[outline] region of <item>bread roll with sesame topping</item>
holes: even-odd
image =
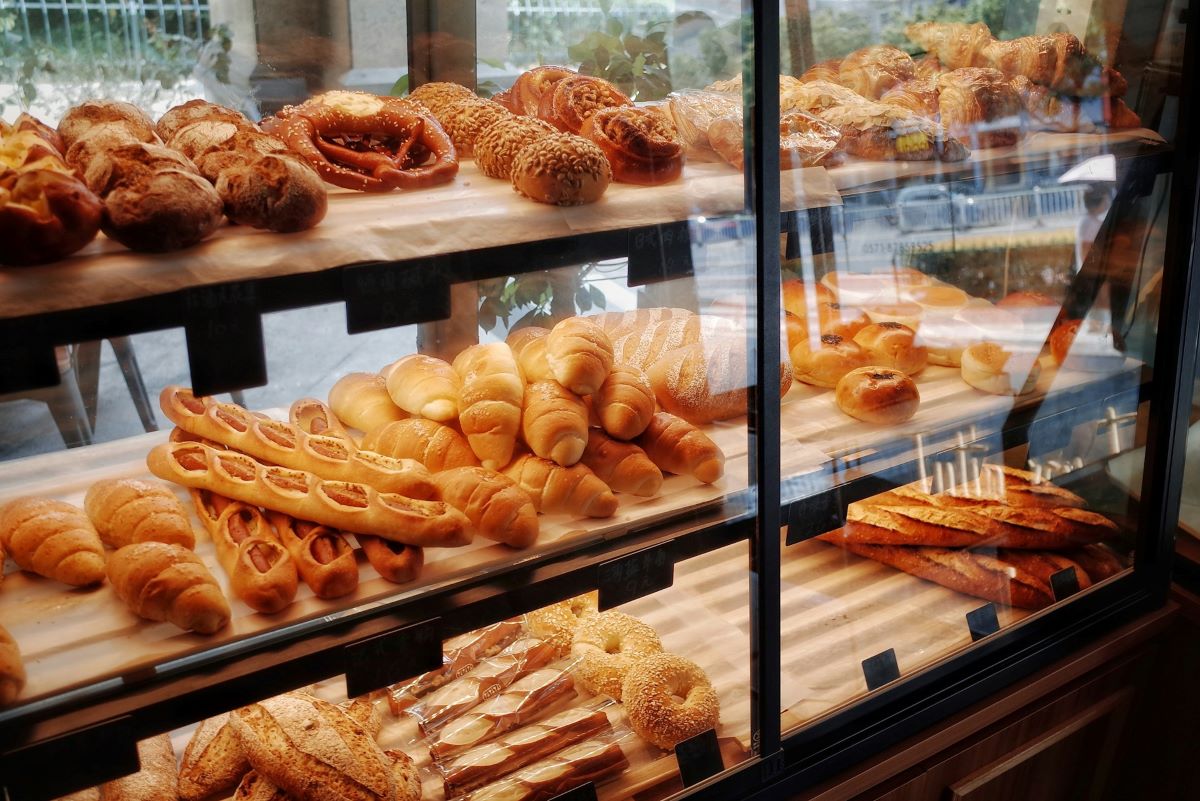
[[[480,98],[470,97],[448,104],[443,111],[435,115],[449,136],[460,157],[471,157],[474,153],[475,142],[483,132],[495,123],[512,116],[511,112],[496,102]]]
[[[475,142],[474,149],[474,157],[481,172],[489,177],[510,181],[514,162],[520,150],[529,144],[554,132],[553,126],[536,118],[511,115],[495,122],[484,130]]]
[[[582,137],[572,134],[559,133],[546,136],[528,145],[519,152],[513,163],[511,181],[515,191],[537,202],[563,206],[579,205],[594,202],[601,197],[612,180],[611,166],[599,147]]]

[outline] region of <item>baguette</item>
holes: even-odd
[[[255,416],[236,404],[221,403],[209,398],[196,398],[189,389],[168,385],[160,395],[160,404],[165,414],[179,427],[205,439],[217,442],[266,463],[308,472],[324,479],[365,484],[381,492],[396,493],[419,499],[433,498],[434,490],[427,469],[412,460],[399,460],[368,451],[359,451],[344,437],[311,435],[294,425]]]
[[[136,773],[99,785],[101,801],[169,801],[178,797],[178,782],[176,761],[170,738],[166,733],[137,742],[137,749],[140,768]]]
[[[90,486],[85,496],[84,509],[105,544],[115,549],[131,543],[150,540],[176,544],[192,550],[195,546],[195,536],[185,511],[177,496],[162,483],[131,479],[104,479]]]
[[[459,467],[437,473],[433,476],[441,498],[465,514],[478,534],[492,540],[518,548],[528,547],[536,541],[539,530],[537,511],[530,496],[509,477],[481,467]]]
[[[525,390],[521,424],[522,439],[536,455],[554,462],[562,466],[569,466],[578,462],[583,453],[588,437],[588,409],[581,399],[557,381],[538,381],[528,385]]]
[[[563,320],[554,326],[546,337],[546,359],[552,374],[557,382],[578,395],[588,395],[596,392],[610,373],[614,360],[613,343],[603,328],[593,321],[579,317],[571,317]]]
[[[503,735],[494,741],[477,746],[448,761],[442,768],[446,798],[452,798],[497,780],[510,773],[566,747],[607,731],[611,731],[611,724],[607,715],[602,709],[570,708],[537,722]]]
[[[518,362],[526,382],[530,383],[547,380],[555,380],[546,355],[548,329],[532,326],[527,326],[511,332],[506,339]]]
[[[402,584],[415,580],[420,574],[424,563],[424,550],[417,546],[407,545],[368,535],[356,535],[356,537],[368,561],[383,578],[393,583]]]
[[[395,801],[398,797],[392,762],[361,726],[334,705],[303,693],[289,693],[235,710],[231,716],[231,725],[251,766],[265,779],[291,796],[308,801]]]
[[[642,449],[633,443],[619,441],[596,429],[589,431],[588,443],[580,462],[590,469],[614,491],[646,497],[656,496],[662,488],[663,474]]]
[[[461,380],[449,363],[427,355],[413,354],[400,359],[389,368],[386,380],[387,391],[395,404],[409,414],[441,422],[450,422],[458,419],[461,388]]]
[[[443,663],[441,667],[388,688],[387,699],[392,714],[398,716],[430,692],[471,671],[480,661],[494,655],[514,641],[522,632],[521,622],[515,620],[506,620],[452,638],[444,643]]]
[[[633,441],[644,450],[651,461],[663,471],[680,475],[690,475],[704,483],[714,483],[723,476],[725,456],[719,447],[706,435],[690,423],[666,412],[659,412],[654,416],[646,430]]]
[[[457,467],[478,465],[479,461],[461,434],[449,426],[421,418],[413,418],[388,424],[368,432],[363,441],[364,447],[392,457],[415,460],[434,473]]]
[[[353,592],[359,584],[359,569],[352,550],[342,533],[332,528],[293,518],[280,512],[268,511],[267,517],[278,539],[291,555],[300,576],[317,597],[325,599],[337,598]]]
[[[245,774],[250,771],[250,766],[231,727],[229,713],[224,713],[201,721],[185,748],[179,771],[179,801],[201,801],[216,793],[226,791],[237,786]]]
[[[26,675],[23,662],[18,645],[13,637],[4,627],[0,625],[0,707],[8,706],[16,700],[24,688],[26,681]]]
[[[520,427],[524,393],[524,380],[511,350],[505,342],[469,346],[455,358],[453,365],[462,381],[459,422],[469,445],[484,467],[495,470],[502,468],[511,461]]]
[[[348,374],[337,381],[330,390],[328,402],[335,415],[347,426],[366,432],[395,421],[405,419],[408,415],[395,404],[387,390],[385,380],[378,374],[357,372]]]
[[[228,624],[231,614],[229,606],[215,580],[201,561],[194,553],[180,546],[154,542],[144,542],[125,546],[111,555],[107,567],[108,577],[117,595],[135,615],[149,620],[170,622],[182,629],[210,635]]]
[[[514,682],[500,693],[453,720],[440,729],[430,747],[431,757],[436,761],[443,761],[528,722],[548,711],[558,709],[576,697],[575,683],[569,670],[546,668],[529,674]]]
[[[608,377],[591,398],[591,403],[600,424],[606,432],[616,439],[629,440],[639,435],[648,427],[656,409],[655,394],[648,378],[640,368],[628,365],[619,364],[614,366]]]
[[[278,540],[259,509],[240,502],[234,502],[225,506],[212,530],[212,540],[218,561],[230,579],[230,588],[237,598],[256,611],[270,614],[281,610],[292,603],[298,586],[297,569],[294,561]]]
[[[563,467],[534,455],[521,455],[502,471],[530,496],[536,511],[547,514],[565,512],[573,515],[600,518],[610,517],[616,513],[618,502],[607,485],[593,474],[591,470],[581,464]]]
[[[411,545],[450,547],[465,545],[470,542],[469,521],[459,512],[441,501],[417,500],[396,494],[382,494],[363,484],[322,480],[307,472],[263,465],[243,454],[215,449],[198,443],[164,443],[151,450],[147,458],[148,467],[156,476],[193,488],[204,489],[250,504],[285,513],[297,518],[357,533],[373,534]]]
[[[1069,548],[1097,541],[1116,532],[1116,526],[1100,515],[1077,509],[1051,510],[990,504],[965,507],[917,506],[886,506],[853,504],[847,511],[845,538],[858,543],[888,545],[920,545],[940,547],[967,547],[986,546],[1025,549],[1056,549]]]
[[[105,573],[104,549],[98,534],[85,513],[73,505],[54,499],[31,497],[18,497],[0,507],[0,551],[5,552],[21,569],[74,586],[85,586],[103,581]]]
[[[596,782],[625,770],[630,765],[619,744],[600,740],[589,740],[562,750],[547,758],[523,768],[498,782],[483,787],[470,795],[470,801],[545,801],[588,782]]]
[[[338,437],[355,444],[349,433],[327,404],[316,398],[306,397],[294,401],[289,408],[289,422],[298,429],[310,435]]]
[[[406,713],[418,721],[424,734],[429,737],[446,722],[471,709],[502,691],[520,678],[547,665],[556,655],[554,648],[546,642],[533,638],[522,638],[511,643],[496,655],[480,662],[465,675],[446,684],[409,709]]]

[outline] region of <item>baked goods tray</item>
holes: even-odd
[[[452,183],[419,191],[370,194],[331,188],[327,217],[315,228],[297,233],[280,234],[225,224],[211,239],[187,250],[164,254],[138,254],[102,236],[68,259],[34,268],[0,268],[0,319],[94,306],[167,293],[196,286],[315,272],[355,263],[406,260],[684,220],[743,212],[745,193],[743,176],[725,164],[688,164],[682,180],[654,188],[614,183],[600,200],[590,205],[563,208],[536,203],[517,195],[508,183],[484,177],[468,159]],[[781,206],[786,211],[841,203],[840,196],[824,169],[794,170],[781,184]]]
[[[473,577],[550,555],[596,544],[697,509],[718,508],[729,519],[746,513],[747,457],[745,422],[708,427],[708,433],[727,454],[726,474],[715,486],[704,485],[689,477],[669,476],[659,497],[642,499],[622,494],[619,512],[611,519],[578,519],[565,515],[542,516],[539,539],[533,547],[519,551],[480,538],[465,548],[426,550],[424,570],[418,580],[400,586],[381,579],[359,553],[360,585],[352,595],[328,602],[317,598],[302,584],[292,605],[274,615],[257,614],[233,597],[209,539],[198,537],[197,552],[232,601],[233,621],[224,630],[208,637],[183,632],[172,625],[141,620],[127,610],[106,583],[89,589],[74,589],[15,569],[11,562],[3,583],[4,604],[0,604],[0,622],[19,643],[29,678],[21,703],[83,687],[145,675],[147,670],[285,628],[409,598]],[[168,435],[164,431],[122,440],[8,462],[0,473],[0,502],[19,495],[48,495],[80,506],[88,487],[100,478],[151,477],[144,463],[147,452]],[[785,465],[790,472],[815,470],[823,456],[811,449],[794,449]],[[192,517],[194,530],[203,531],[184,488],[174,487]],[[286,418],[286,414],[269,410],[270,416]]]

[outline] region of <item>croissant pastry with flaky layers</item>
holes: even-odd
[[[985,23],[971,23],[914,22],[906,26],[904,35],[926,51],[935,55],[944,69],[978,66],[990,66],[983,49],[994,41],[990,30]]]
[[[938,90],[936,78],[915,78],[897,85],[885,92],[880,99],[881,103],[906,109],[915,114],[933,119],[937,119],[939,112]]]
[[[988,68],[961,68],[942,74],[937,80],[939,106],[942,124],[950,134],[984,148],[1015,145],[1019,132],[1021,101],[1015,90],[1000,71]]]
[[[1052,34],[1022,37],[1006,41],[995,41],[986,46],[983,51],[989,65],[1011,77],[1020,75],[1063,94],[1092,96],[1106,94],[1113,96],[1122,96],[1127,88],[1127,83],[1120,73],[1101,65],[1099,61],[1087,52],[1078,38],[1068,33],[1061,32]]]
[[[680,177],[684,160],[683,144],[674,125],[662,115],[649,110],[630,107],[616,107],[597,110],[584,124],[582,134],[600,147],[612,166],[614,179],[620,182],[647,185],[667,183]]]
[[[839,67],[836,80],[841,84],[870,99],[877,99],[889,89],[915,76],[915,66],[910,56],[894,46],[888,45],[873,45],[852,52],[843,59]]]

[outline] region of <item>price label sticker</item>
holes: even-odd
[[[674,578],[674,563],[669,552],[670,542],[646,548],[600,564],[598,571],[599,608],[604,611],[671,586]]]
[[[204,396],[267,384],[267,376],[262,327],[256,287],[250,282],[194,288],[185,295],[185,336],[193,389],[196,394]]]
[[[552,797],[549,801],[597,801],[596,789],[593,782],[588,781],[578,786]]]
[[[434,670],[442,665],[442,641],[440,619],[436,618],[395,629],[346,646],[344,650],[345,655],[347,692],[349,697],[356,697],[408,678]]]
[[[865,677],[868,690],[872,691],[900,678],[900,673],[896,656],[894,649],[888,649],[861,662],[861,666]]]
[[[692,275],[694,271],[691,242],[687,220],[631,230],[629,234],[627,280],[628,286],[634,287]]]
[[[967,625],[973,642],[998,632],[1000,628],[996,606],[990,602],[971,611],[966,614]]]
[[[373,263],[343,268],[343,290],[346,304],[347,332],[354,334],[412,324],[447,319],[451,313],[450,284],[443,271],[437,264],[413,263]]]
[[[675,752],[684,788],[689,787],[719,773],[725,768],[715,730],[710,729],[677,744]]]
[[[1051,587],[1056,601],[1061,601],[1079,592],[1080,589],[1078,577],[1074,567],[1068,567],[1051,575]]]

